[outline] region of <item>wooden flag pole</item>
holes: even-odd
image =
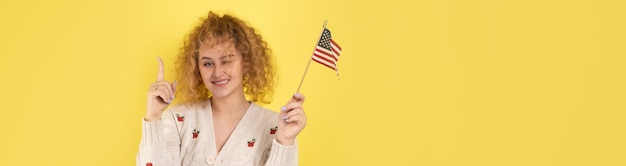
[[[315,53],[316,48],[320,41],[327,24],[327,20],[325,20],[323,26],[322,32],[320,34],[313,50],[313,52],[308,62],[305,70],[300,82],[297,90],[296,93],[299,93],[301,87],[307,72],[309,68],[310,64],[312,60],[312,58]]]

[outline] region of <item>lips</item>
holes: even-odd
[[[231,79],[225,79],[221,80],[218,80],[210,82],[214,84],[218,86],[219,86],[227,84],[230,80]]]

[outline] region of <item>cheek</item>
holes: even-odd
[[[246,66],[244,62],[241,60],[239,62],[238,60],[236,67],[237,67],[237,71],[240,73],[244,73],[245,71]]]
[[[243,65],[244,64],[239,64],[239,66],[237,66],[237,71],[242,74],[244,73],[246,69]]]
[[[209,69],[205,69],[199,68],[198,70],[201,78],[202,78],[203,81],[205,81],[211,77],[211,73],[212,73]]]

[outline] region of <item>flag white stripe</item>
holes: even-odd
[[[331,44],[333,51],[337,52],[337,54],[340,54],[341,53],[341,49],[338,48],[335,44]]]
[[[335,63],[329,61],[324,59],[324,58],[316,56],[315,55],[313,59],[321,62],[327,65],[331,66],[335,66]]]
[[[337,61],[339,60],[339,56],[341,52],[341,50],[337,47],[335,46],[337,45],[331,44],[332,46],[333,52],[332,56],[333,55]]]
[[[326,65],[331,67],[336,70],[336,65],[332,63],[327,62],[327,61],[316,56],[313,56],[313,59],[317,61],[316,62],[325,64]]]
[[[338,54],[333,53],[332,55],[336,60],[337,62],[339,59],[339,58]]]
[[[322,47],[320,47],[318,46],[316,50],[317,51],[323,51],[319,53],[324,54],[327,56],[330,56],[334,54],[333,52],[329,50]],[[335,61],[339,59],[332,58],[334,59],[332,60],[336,60]],[[336,55],[335,57],[337,57]]]
[[[314,55],[319,57],[329,59],[326,61],[330,61],[330,63],[336,63],[336,61],[337,60],[333,59],[334,58],[330,56],[317,51],[316,49],[315,53],[316,54]]]

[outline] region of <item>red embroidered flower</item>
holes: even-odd
[[[278,126],[277,126],[273,128],[270,128],[270,134],[275,134],[278,128]]]
[[[152,166],[152,164],[153,163],[150,162],[146,163],[146,166]]]
[[[253,147],[256,141],[256,139],[254,138],[251,140],[247,141],[248,145],[248,147]]]
[[[194,129],[192,133],[193,134],[193,138],[197,138],[199,133],[200,133],[199,130],[195,129]]]
[[[177,114],[175,115],[177,119],[179,122],[183,122],[184,120],[184,116],[179,116],[181,115]]]

